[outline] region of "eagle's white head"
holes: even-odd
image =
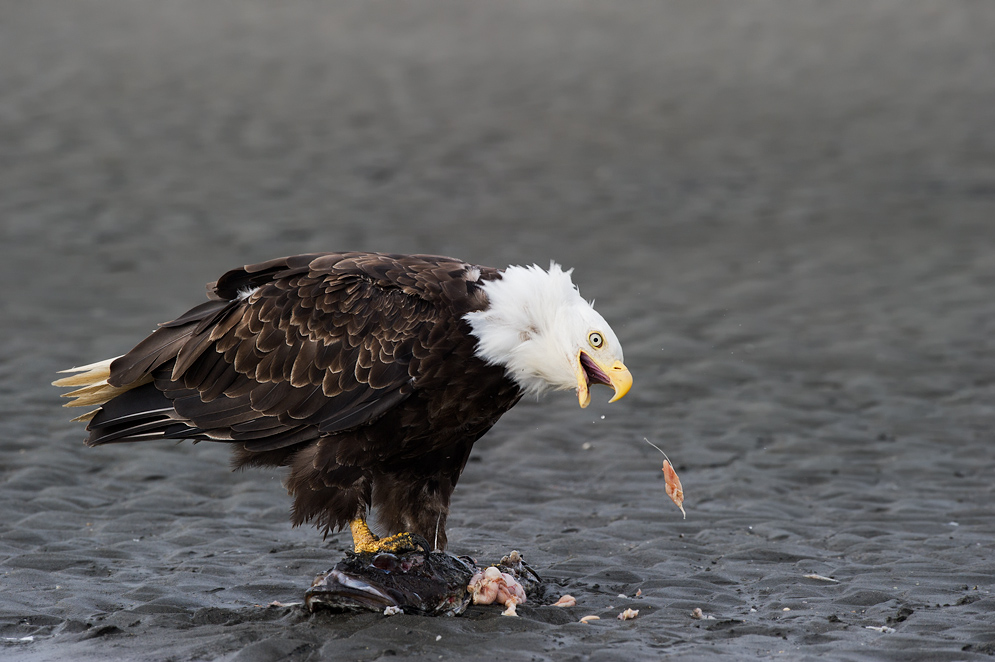
[[[548,272],[535,265],[530,267],[512,266],[507,268],[500,279],[480,283],[490,303],[486,309],[464,315],[478,341],[476,354],[490,364],[503,366],[508,374],[526,393],[539,394],[547,390],[562,390],[576,388],[581,408],[590,403],[590,385],[595,384],[611,385],[615,391],[612,403],[626,394],[632,383],[632,376],[623,363],[623,352],[617,337],[603,317],[582,297],[570,277],[571,270],[564,272],[558,264],[552,262]]]

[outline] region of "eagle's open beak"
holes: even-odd
[[[578,353],[576,372],[577,376],[577,391],[580,408],[586,408],[591,401],[590,384],[601,384],[613,386],[615,394],[609,402],[614,402],[622,397],[630,390],[633,380],[630,372],[621,361],[616,361],[610,366],[603,366],[584,351]]]

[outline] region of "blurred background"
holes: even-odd
[[[678,278],[701,244],[761,234],[766,245],[785,247],[797,233],[852,231],[872,240],[900,228],[980,225],[991,210],[993,171],[991,9],[981,2],[635,2],[619,5],[571,0],[504,2],[232,2],[83,0],[9,5],[4,9],[0,181],[4,246],[28,266],[43,256],[10,249],[16,245],[74,256],[60,271],[134,278],[155,295],[197,284],[229,266],[293,252],[350,249],[451,254],[490,265],[558,260],[579,268],[578,279],[608,304],[619,281],[650,297]],[[611,285],[599,285],[603,271],[617,275]],[[740,262],[755,263],[744,249]]]
[[[151,461],[209,472],[195,482],[234,495],[210,526],[223,527],[265,502],[267,536],[300,541],[297,556],[318,540],[311,531],[290,533],[279,475],[227,474],[223,448],[86,449],[48,384],[55,370],[121,354],[155,326],[203,300],[204,284],[235,266],[300,252],[350,250],[446,254],[489,266],[561,262],[621,337],[636,387],[610,408],[603,392],[582,415],[569,395],[521,403],[481,444],[454,498],[451,540],[464,551],[497,550],[519,540],[549,567],[581,548],[665,585],[728,553],[725,571],[749,597],[698,574],[665,622],[679,624],[703,593],[729,608],[779,620],[782,606],[753,562],[756,546],[797,547],[797,557],[825,563],[794,570],[865,577],[883,598],[832,596],[817,617],[877,610],[882,624],[898,604],[956,603],[966,567],[978,583],[992,572],[991,484],[995,386],[995,4],[967,0],[718,0],[713,2],[562,0],[319,1],[75,0],[0,3],[0,454],[12,507],[9,556],[39,554],[73,531],[50,529],[40,543],[29,534],[61,507],[71,522],[79,493],[91,493],[103,505],[152,494],[132,509],[140,520],[169,481],[142,482]],[[641,438],[662,444],[682,474],[690,519],[680,522],[663,495],[658,456]],[[969,636],[991,640],[979,602],[957,619],[918,626],[924,638],[964,622]],[[933,581],[894,598],[895,573],[904,561],[930,565]],[[161,578],[152,550],[136,543],[134,563]],[[948,643],[913,638],[905,651],[944,650]],[[105,544],[126,544],[138,534],[107,528]],[[297,565],[284,573],[284,591],[313,569]],[[214,533],[173,540],[177,554]],[[558,566],[572,581],[594,570]],[[774,555],[765,571],[783,572],[783,557]],[[93,589],[85,576],[74,596]],[[620,536],[638,547],[619,551]]]

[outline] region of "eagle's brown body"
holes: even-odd
[[[125,355],[111,362],[106,382],[117,394],[102,404],[88,424],[90,445],[164,438],[231,442],[235,466],[270,465],[291,467],[287,485],[294,498],[293,523],[313,522],[326,531],[340,528],[373,507],[383,528],[420,534],[443,550],[446,544],[445,525],[451,495],[473,445],[522,395],[501,366],[489,365],[475,355],[476,340],[463,316],[489,304],[479,282],[501,278],[501,272],[443,257],[345,253],[324,253],[283,258],[231,271],[210,287],[210,300],[160,328]]]

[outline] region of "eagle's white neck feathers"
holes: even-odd
[[[550,389],[568,389],[577,387],[577,353],[588,346],[589,333],[596,331],[604,335],[606,346],[615,358],[622,360],[621,346],[607,323],[580,294],[570,277],[572,270],[565,271],[554,262],[547,271],[535,265],[527,267],[511,266],[504,271],[502,278],[481,283],[490,304],[486,309],[463,316],[472,327],[472,333],[478,340],[476,355],[491,364],[504,366],[507,375],[527,393],[538,394]]]

